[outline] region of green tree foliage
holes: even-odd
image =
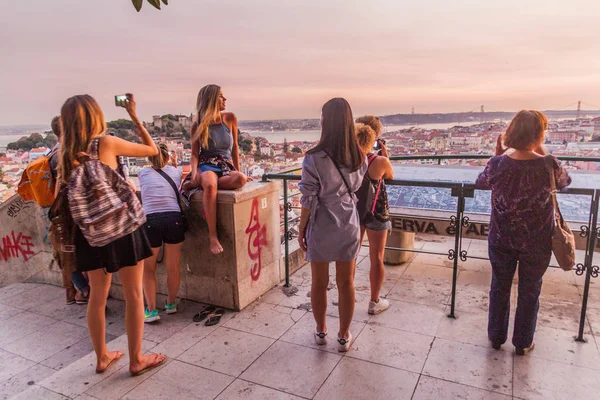
[[[161,117],[162,120],[164,120],[166,119],[170,121],[174,121],[177,122],[179,120],[178,117],[172,114],[166,114]]]
[[[240,148],[245,154],[249,154],[252,150],[253,146],[253,142],[249,139],[243,139],[239,144]]]
[[[142,143],[138,135],[130,130],[124,129],[120,128],[122,129],[117,129],[116,131],[112,131],[112,132],[115,136],[130,142],[138,143]]]
[[[107,128],[116,130],[121,129],[132,130],[136,129],[135,125],[131,120],[125,119],[119,119],[117,120],[108,122],[107,124]]]
[[[138,12],[141,10],[143,4],[143,0],[132,0],[132,3],[135,8]],[[161,10],[161,0],[147,0],[147,2],[157,9]],[[162,0],[163,5],[168,5],[168,0]]]
[[[59,139],[52,133],[48,133],[45,137],[38,133],[33,133],[28,137],[24,136],[15,142],[12,142],[7,145],[7,150],[18,150],[29,151],[34,148],[39,147],[46,147],[51,148],[55,146]]]
[[[292,150],[292,153],[302,154],[302,150],[298,147],[294,147]]]

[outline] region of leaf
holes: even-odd
[[[141,10],[143,2],[143,0],[132,0],[133,5],[137,11],[138,13]]]
[[[168,5],[168,0],[162,0],[162,2],[166,5]]]
[[[161,5],[160,0],[147,0],[148,4],[149,3],[157,9],[161,10]]]

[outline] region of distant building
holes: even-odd
[[[47,153],[51,150],[45,147],[40,147],[42,148],[36,148],[32,149],[29,153],[29,162],[31,162],[38,158],[47,154]]]

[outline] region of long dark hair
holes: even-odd
[[[348,102],[342,98],[333,98],[324,104],[322,108],[322,132],[320,140],[316,146],[307,153],[315,153],[319,151],[324,151],[331,156],[334,162],[340,167],[345,167],[349,169],[353,172],[359,169],[365,162],[365,158],[358,145],[355,130],[354,122],[351,108]]]

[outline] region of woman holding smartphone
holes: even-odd
[[[192,145],[191,172],[186,179],[183,188],[187,190],[201,187],[203,191],[203,208],[209,231],[210,249],[213,254],[219,254],[223,252],[223,248],[218,238],[216,221],[217,217],[217,189],[239,189],[247,183],[247,177],[240,170],[238,139],[238,128],[236,115],[230,112],[223,112],[226,108],[226,100],[219,85],[211,85],[204,86],[199,92],[196,103],[197,115],[197,120],[192,127]]]
[[[355,202],[356,198],[354,193],[360,186],[367,168],[364,156],[357,143],[351,108],[344,98],[333,98],[322,107],[322,133],[318,145],[307,152],[303,164],[302,176],[299,186],[302,195],[301,202],[302,206],[299,237],[300,247],[306,252],[306,259],[311,262],[312,279],[311,302],[316,325],[314,337],[317,344],[322,345],[327,343],[326,311],[327,307],[327,288],[329,284],[329,262],[336,262],[336,280],[339,296],[340,329],[337,334],[338,350],[345,353],[350,347],[353,338],[350,329],[355,303],[354,279],[356,258],[360,249],[360,224]]]
[[[119,272],[126,304],[125,325],[127,334],[129,351],[129,370],[132,375],[139,375],[165,362],[166,358],[161,354],[142,354],[142,342],[144,322],[144,309],[142,288],[143,260],[152,255],[152,250],[146,234],[143,228],[139,229],[104,246],[98,247],[91,246],[80,231],[76,229],[76,269],[88,272],[91,289],[87,310],[87,322],[93,347],[97,357],[96,372],[103,373],[123,355],[123,351],[109,351],[106,346],[105,333],[105,308],[113,273]],[[155,155],[158,149],[136,115],[136,105],[133,95],[128,94],[125,106],[138,131],[142,144],[132,143],[111,135],[105,135],[106,127],[103,112],[95,100],[90,95],[80,95],[69,98],[61,108],[61,120],[63,124],[58,172],[60,185],[68,184],[76,164],[77,155],[81,152],[88,152],[92,139],[98,139],[98,160],[117,171],[119,156],[141,157]]]
[[[365,122],[357,124],[357,137],[360,148],[367,155],[368,169],[365,179],[369,179],[375,193],[375,206],[372,220],[361,227],[361,242],[366,231],[369,243],[371,297],[368,307],[368,314],[378,314],[388,309],[390,305],[388,300],[379,297],[380,292],[385,278],[384,255],[388,234],[391,227],[388,198],[384,180],[395,178],[385,142],[378,138],[381,131],[381,124],[377,117],[365,116],[356,120]]]

